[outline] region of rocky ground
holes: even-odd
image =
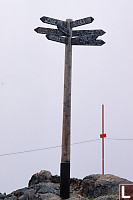
[[[97,175],[92,175],[86,176],[83,180],[74,178],[71,179],[70,184],[70,196],[69,200],[76,200],[80,199],[85,200],[89,199],[90,200],[119,200],[119,184],[131,184],[132,182],[122,178],[112,175],[104,175],[95,174]],[[59,193],[60,181],[60,177],[56,175],[57,176],[52,176],[51,172],[46,171],[42,171],[39,173],[37,173],[32,176],[29,182],[28,187],[17,190],[8,195],[4,194],[0,194],[0,200],[60,200]]]

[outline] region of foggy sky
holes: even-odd
[[[69,1],[56,0],[52,1],[40,0],[1,0],[0,3],[0,107],[0,154],[8,153],[61,145],[62,124],[63,112],[64,58],[65,48],[64,44],[48,41],[44,35],[37,34],[34,30],[37,26],[55,28],[54,26],[42,23],[39,17],[46,16],[63,20],[69,18],[75,20],[91,16],[95,19],[92,24],[87,25],[76,28],[74,30],[91,29],[103,29],[107,33],[100,38],[107,43],[101,47],[77,46],[73,46],[72,75],[72,110],[71,133],[71,143],[86,141],[93,139],[99,139],[101,131],[101,105],[105,104],[105,131],[108,138],[133,138],[133,55],[132,57],[133,47],[132,41],[133,29],[132,23],[133,15],[133,0],[95,0]],[[53,174],[60,175],[60,168],[61,150],[59,148],[17,155],[0,157],[0,192],[8,192],[27,186],[28,181],[33,174],[42,170],[49,170]],[[105,174],[113,174],[133,181],[133,172],[132,174],[133,162],[132,156],[133,148],[133,141],[119,141],[105,140]],[[101,141],[76,145],[71,147],[71,177],[75,177],[82,178],[90,174],[101,173]]]

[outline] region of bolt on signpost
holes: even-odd
[[[88,17],[86,18],[73,21],[70,18],[65,21],[60,20],[44,16],[44,17],[40,18],[40,20],[44,23],[45,23],[57,26],[57,29],[53,29],[49,28],[39,27],[35,29],[36,32],[42,34],[46,34],[46,38],[53,41],[58,42],[65,44],[65,59],[64,80],[64,93],[63,114],[63,119],[62,140],[62,154],[61,158],[60,175],[60,196],[62,199],[66,199],[70,197],[70,144],[71,122],[71,87],[72,65],[72,45],[99,46],[103,45],[105,42],[101,40],[97,40],[98,36],[101,36],[106,33],[102,30],[77,30],[73,31],[72,28],[91,23],[94,19],[92,17]]]
[[[104,105],[102,105],[102,134],[100,134],[100,138],[102,138],[102,175],[104,175],[104,139],[106,136],[106,134],[104,132]]]

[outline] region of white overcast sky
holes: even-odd
[[[0,0],[0,107],[0,154],[8,153],[61,145],[63,109],[64,52],[65,46],[62,44],[48,41],[45,36],[34,32],[34,28],[39,26],[46,27],[54,27],[41,22],[39,17],[46,16],[63,20],[70,18],[74,20],[91,16],[95,19],[92,23],[75,29],[102,29],[107,32],[101,38],[107,43],[101,47],[77,46],[73,46],[72,87],[72,110],[71,143],[89,140],[98,139],[101,132],[101,105],[105,104],[105,131],[108,138],[133,138],[133,43],[132,39],[133,31],[133,0],[85,0],[79,1],[47,0]],[[27,186],[28,181],[33,174],[42,170],[48,170],[55,174],[60,174],[60,163],[61,153],[60,148],[48,150],[9,156],[0,157],[0,192],[10,192],[19,188]],[[133,150],[133,141],[119,141],[105,140],[105,173],[109,174],[113,174],[133,181],[133,158],[132,154]],[[82,178],[90,174],[101,173],[101,141],[93,142],[72,146],[71,151],[71,177],[75,177]]]

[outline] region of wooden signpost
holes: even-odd
[[[101,36],[106,33],[102,30],[77,30],[73,31],[72,28],[80,26],[87,24],[92,23],[94,19],[91,17],[89,17],[73,21],[70,18],[65,21],[60,20],[51,18],[45,16],[39,19],[44,23],[45,23],[57,26],[57,29],[55,29],[39,27],[35,29],[36,32],[42,34],[46,34],[47,39],[50,40],[61,43],[65,44],[65,59],[64,80],[64,92],[63,113],[63,118],[62,139],[62,153],[61,157],[60,176],[60,198],[65,199],[69,198],[70,194],[70,145],[71,123],[71,87],[72,65],[72,45],[96,46],[102,46],[105,42],[102,40],[97,40],[98,36]]]

